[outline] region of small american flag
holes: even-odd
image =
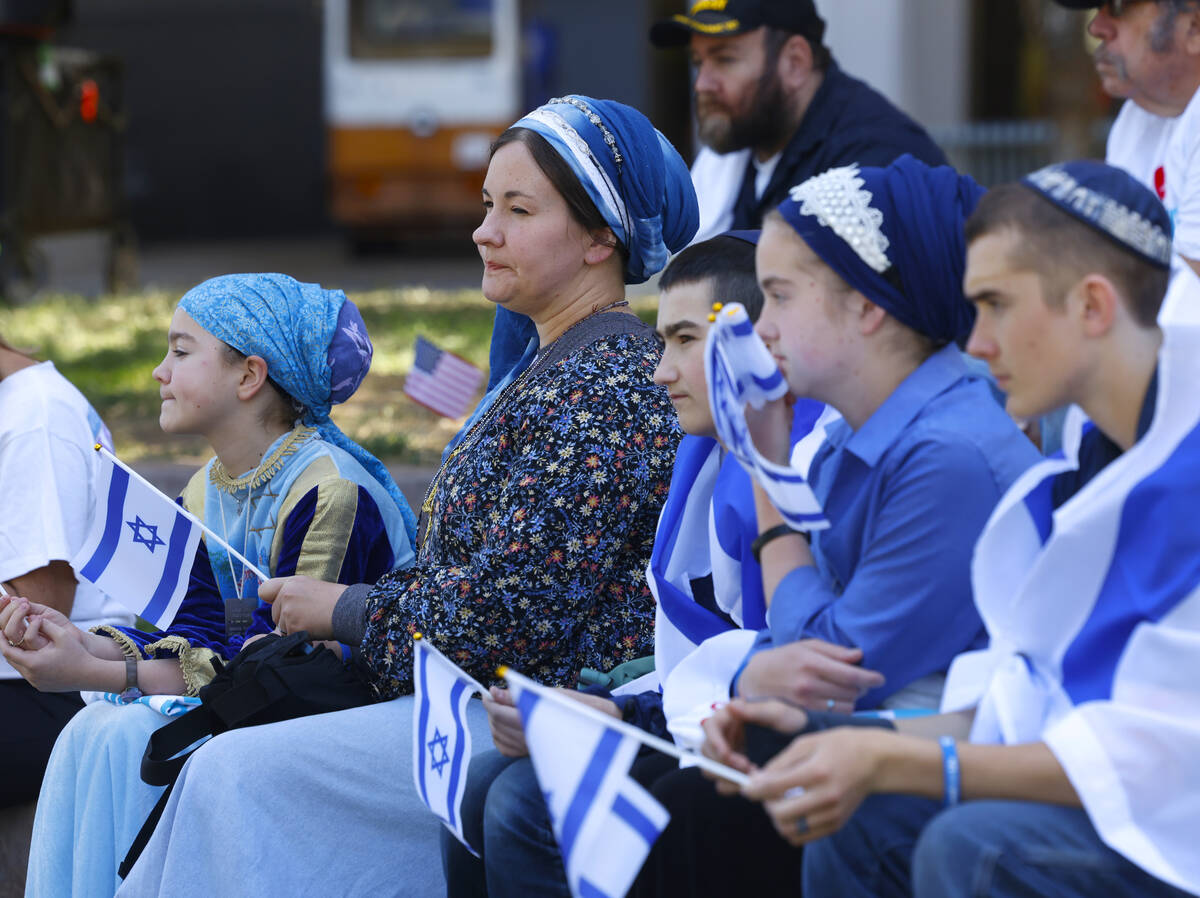
[[[440,349],[424,337],[418,336],[415,345],[415,360],[404,386],[404,392],[415,401],[440,415],[456,419],[465,415],[472,405],[483,378],[483,372],[480,368],[449,352]]]

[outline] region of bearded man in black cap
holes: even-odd
[[[699,136],[704,145],[693,164],[692,175],[700,203],[701,222],[696,242],[731,229],[759,228],[763,214],[783,200],[788,189],[830,168],[856,162],[864,166],[885,166],[906,152],[931,165],[947,164],[945,157],[923,128],[868,85],[842,72],[823,43],[825,25],[811,0],[696,0],[685,14],[678,14],[653,24],[650,39],[658,47],[688,46],[695,74],[694,89]]]

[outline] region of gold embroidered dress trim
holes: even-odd
[[[215,670],[211,660],[219,656],[209,648],[191,646],[185,638],[177,635],[168,635],[157,641],[147,645],[144,650],[153,657],[160,653],[177,655],[180,665],[180,669],[186,686],[185,695],[196,696],[201,688],[209,683],[215,676]]]
[[[130,637],[120,630],[109,625],[98,625],[90,628],[89,632],[99,635],[106,636],[114,640],[122,650],[126,657],[143,658],[149,658],[142,651],[139,645]]]
[[[300,425],[290,432],[277,449],[271,452],[254,471],[236,478],[229,474],[219,459],[214,459],[209,471],[209,480],[218,489],[232,495],[247,488],[256,489],[268,481],[282,468],[287,457],[295,453],[310,439],[316,434],[316,428]]]
[[[90,628],[90,632],[112,638],[120,647],[127,657],[153,660],[159,652],[174,655],[178,658],[182,675],[186,686],[185,695],[196,696],[201,688],[209,683],[216,676],[212,660],[218,657],[213,650],[203,647],[192,647],[183,636],[170,635],[141,647],[122,631],[109,625],[101,625]]]

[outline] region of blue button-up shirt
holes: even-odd
[[[768,630],[760,631],[752,653],[807,637],[863,649],[863,666],[882,672],[888,682],[863,696],[857,706],[869,709],[920,677],[946,670],[953,656],[986,643],[985,631],[972,599],[970,568],[974,545],[996,503],[1018,475],[1038,460],[1039,454],[995,400],[986,382],[971,374],[957,349],[951,345],[935,353],[907,377],[856,432],[843,421],[831,425],[810,469],[810,481],[833,526],[813,534],[812,551],[816,566],[800,566],[786,575],[774,593],[767,615]]]

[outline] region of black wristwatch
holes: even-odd
[[[119,695],[120,700],[125,703],[130,703],[141,697],[143,693],[138,686],[138,675],[137,671],[138,657],[132,654],[127,654],[125,658],[126,672],[126,679],[125,688]]]

